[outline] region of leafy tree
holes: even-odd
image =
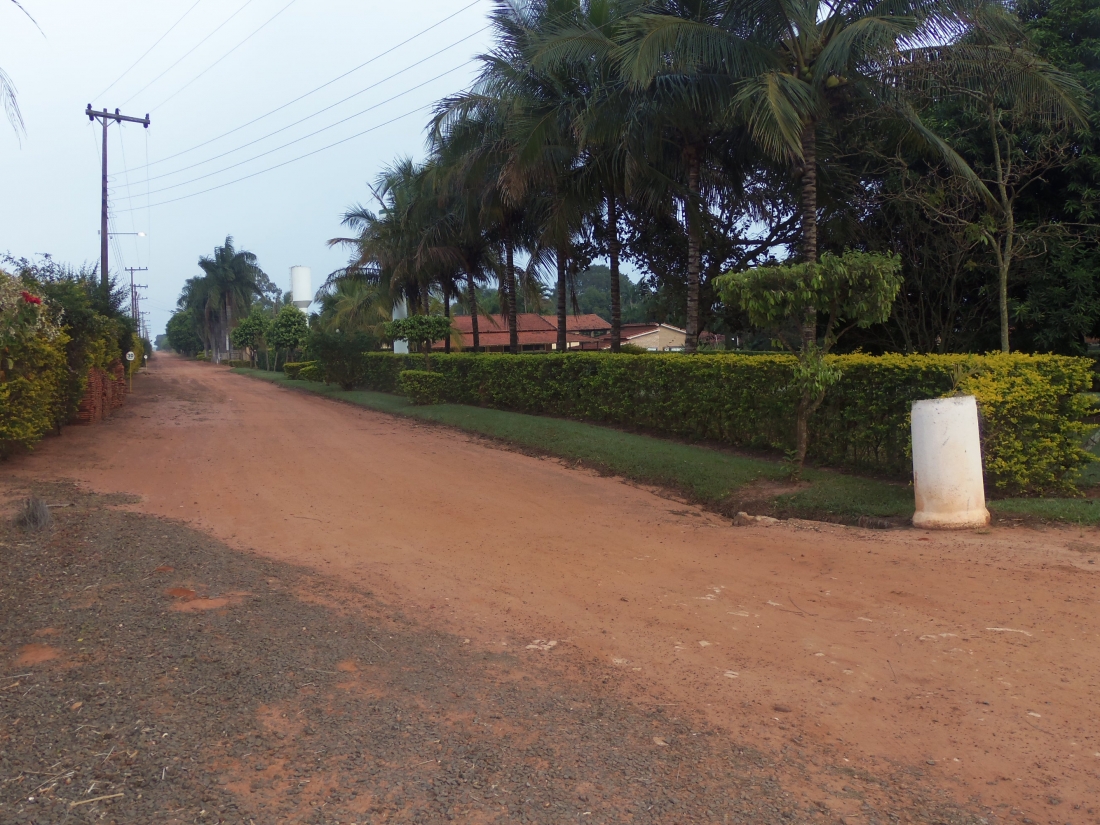
[[[200,334],[193,309],[184,309],[173,313],[166,325],[166,337],[168,345],[173,351],[185,355],[193,356],[205,351],[205,344]]]
[[[886,321],[901,285],[900,259],[895,255],[848,251],[840,256],[825,252],[819,261],[761,267],[720,277],[717,283],[724,301],[744,308],[754,326],[777,331],[779,340],[788,348],[797,350],[799,360],[796,380],[799,396],[796,419],[796,467],[800,470],[804,463],[808,445],[808,421],[824,399],[827,389],[839,380],[840,373],[827,365],[824,359],[839,337],[852,328],[868,326]],[[803,330],[804,318],[826,317],[823,341],[807,340]]]
[[[449,339],[452,327],[450,319],[442,316],[424,315],[414,315],[406,318],[392,321],[386,325],[386,337],[390,340],[406,340],[418,346],[423,353],[425,358],[426,369],[430,371],[430,361],[429,357],[432,345],[434,341]]]
[[[258,307],[254,307],[249,315],[240,321],[232,331],[231,338],[233,346],[239,349],[248,349],[250,353],[250,360],[252,367],[256,367],[258,352],[265,342],[265,338],[273,320]]]
[[[276,359],[275,368],[278,369],[278,352],[281,348],[284,352],[284,362],[290,359],[290,353],[301,350],[305,345],[309,332],[309,326],[305,314],[299,309],[292,305],[284,305],[274,319],[266,336],[268,344],[276,349]]]

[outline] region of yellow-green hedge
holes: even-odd
[[[286,362],[283,366],[284,373],[291,379],[296,379],[300,378],[300,372],[304,367],[318,363],[315,361],[306,361],[304,362]]]
[[[878,357],[858,354],[828,357],[844,374],[811,420],[810,459],[816,463],[905,478],[911,474],[910,411],[912,401],[945,396],[957,391],[975,394],[981,409],[986,480],[991,492],[1002,494],[1047,494],[1072,492],[1077,472],[1090,458],[1080,446],[1088,404],[1078,395],[1092,387],[1092,362],[1088,359],[1038,355],[889,355]],[[795,396],[791,383],[795,357],[787,355],[719,355],[569,353],[528,355],[463,354],[431,355],[432,370],[446,377],[441,400],[605,423],[693,439],[713,440],[740,447],[787,450],[793,447]],[[398,392],[401,372],[423,368],[424,356],[365,353],[362,387],[389,392]]]
[[[0,347],[0,457],[8,454],[15,445],[30,447],[50,431],[58,427],[64,416],[68,372],[65,348],[68,338],[62,334],[50,340],[39,336],[14,346]]]

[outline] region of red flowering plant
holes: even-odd
[[[32,294],[25,290],[22,290],[21,295],[24,302],[28,304],[38,305],[42,305],[42,299],[39,297]]]

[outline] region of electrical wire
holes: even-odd
[[[154,208],[194,197],[226,187],[274,170],[314,155],[355,139],[430,108],[433,104],[429,103],[358,133],[286,161],[225,183],[197,192],[152,204],[150,208]]]
[[[264,119],[304,99],[354,73],[409,43],[473,7],[480,4],[483,0],[475,0],[460,9],[353,68],[280,106],[241,125],[189,148],[150,162],[150,166],[159,164],[188,153],[221,139]],[[478,31],[484,31],[487,26]]]
[[[334,103],[260,137],[214,156],[175,170],[146,178],[150,180],[160,180],[209,163],[232,154],[294,127],[361,95],[419,66],[481,33],[483,28],[388,76]],[[473,61],[467,61],[454,70]]]
[[[206,174],[178,183],[165,186],[151,192],[150,194],[156,194],[178,188],[220,174],[268,155],[334,128],[339,125],[376,109],[459,70],[470,64],[473,60],[469,60],[421,83],[407,89],[389,98],[313,132],[238,162]]]
[[[153,107],[150,111],[154,111],[174,98],[229,56],[278,17],[298,0],[291,0],[289,2],[265,22],[210,65],[168,97]]]
[[[178,19],[172,25],[165,33],[128,68],[107,87],[95,97],[101,98],[135,67],[181,23],[202,0],[196,0],[196,2]]]
[[[249,5],[255,0],[245,0],[247,1],[207,35],[197,44],[129,98],[121,105],[125,105],[131,101],[147,89],[201,46]]]

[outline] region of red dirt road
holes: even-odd
[[[647,489],[490,446],[470,437],[279,388],[198,363],[158,356],[124,410],[106,425],[68,430],[2,468],[9,481],[74,479],[93,490],[141,495],[140,511],[188,521],[232,545],[364,583],[406,612],[486,646],[541,646],[530,655],[560,655],[570,649],[613,666],[624,692],[640,703],[674,703],[768,753],[791,747],[866,771],[912,768],[951,789],[960,802],[980,805],[998,817],[1025,816],[1040,822],[1100,822],[1100,728],[1095,699],[1100,683],[1100,534],[1096,530],[999,530],[947,534],[911,530],[880,532],[804,522],[745,528]],[[823,772],[818,783],[797,791],[842,815],[851,813],[839,779]]]

